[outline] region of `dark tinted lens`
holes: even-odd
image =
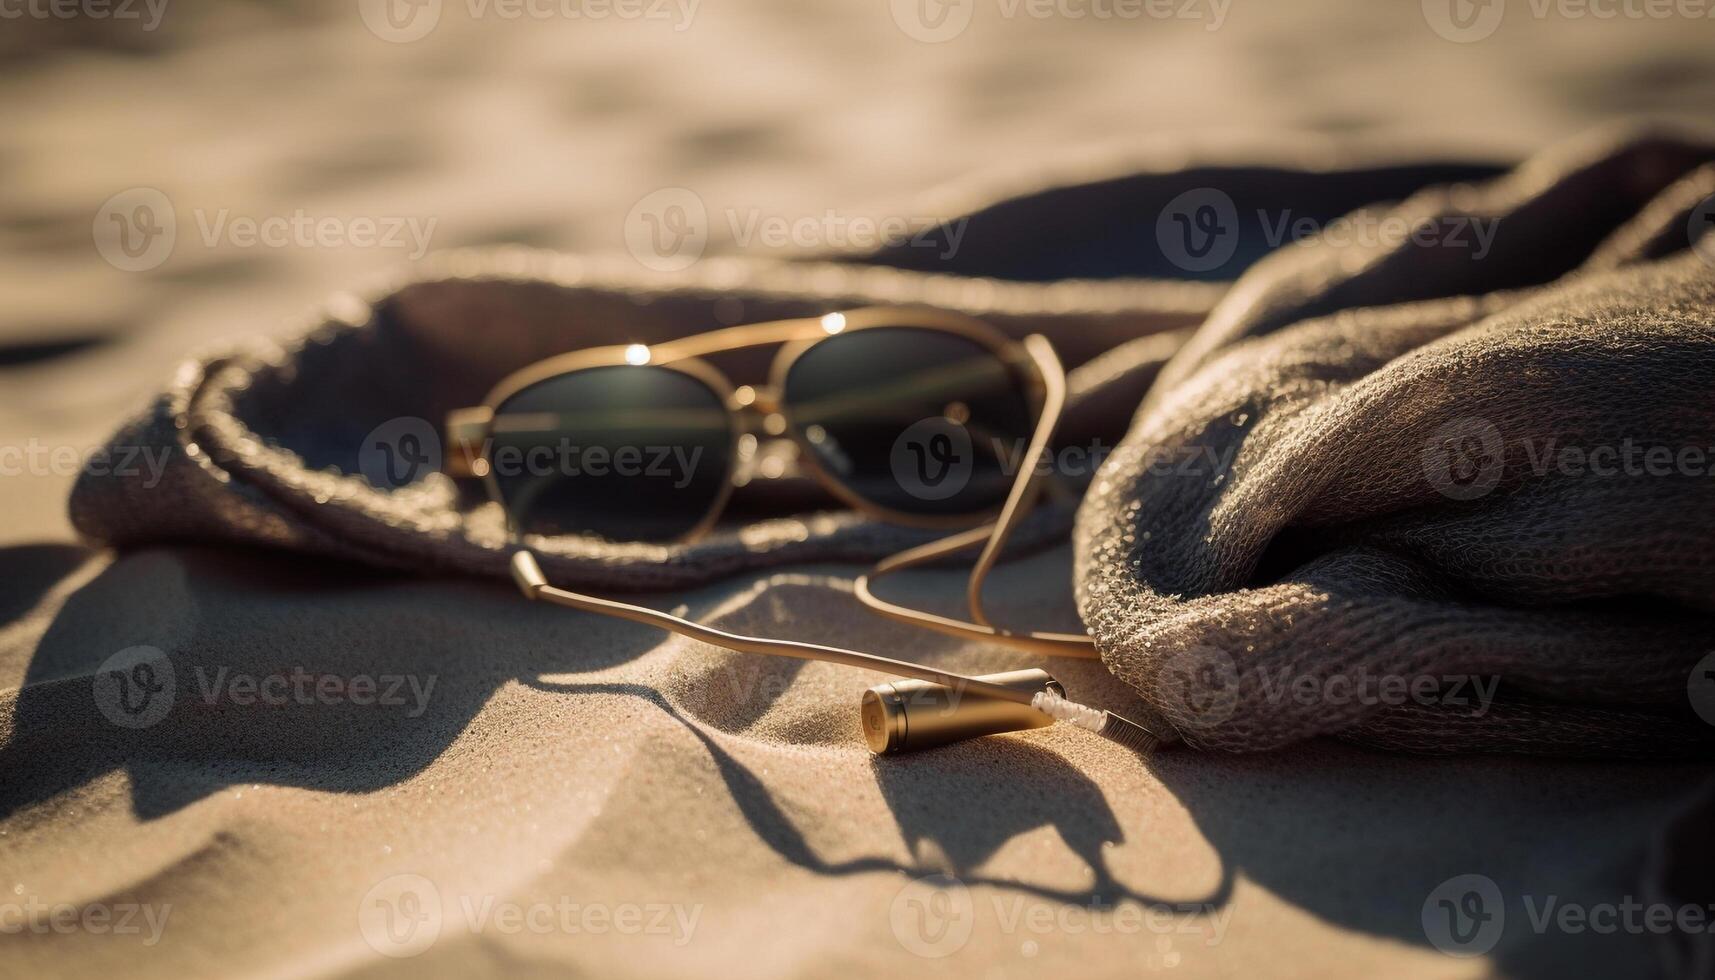
[[[924,515],[968,514],[989,509],[1004,501],[1034,424],[1025,377],[982,344],[951,333],[909,327],[880,327],[834,336],[815,345],[792,364],[782,394],[790,418],[807,439],[821,467],[866,500],[895,510]]]
[[[526,533],[595,535],[620,541],[665,541],[695,529],[728,484],[733,432],[731,418],[719,395],[702,381],[678,371],[653,366],[617,366],[588,369],[544,380],[512,395],[496,411],[488,460],[513,526]]]

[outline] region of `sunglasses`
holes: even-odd
[[[800,467],[850,507],[894,523],[925,528],[972,526],[998,514],[1041,410],[1051,367],[1032,358],[1028,349],[982,321],[939,311],[872,308],[726,329],[652,346],[615,346],[572,352],[527,367],[501,380],[480,407],[456,411],[449,417],[450,472],[483,478],[516,533],[593,536],[615,540],[670,542],[693,541],[714,527],[734,488],[754,476],[761,439],[787,437]],[[766,385],[735,387],[705,356],[761,346],[779,346]]]
[[[858,600],[882,615],[923,628],[1054,656],[1096,657],[1087,635],[1009,630],[992,624],[983,605],[983,584],[1016,525],[1053,483],[1042,466],[1066,397],[1064,370],[1047,339],[1033,335],[1018,342],[981,320],[937,309],[875,307],[733,327],[654,345],[631,344],[571,352],[526,367],[500,380],[481,406],[453,411],[446,426],[447,470],[453,476],[479,478],[503,512],[515,545],[512,574],[527,597],[663,628],[733,650],[846,664],[910,678],[869,689],[860,712],[867,741],[878,754],[922,748],[968,737],[1069,721],[1144,752],[1156,738],[1134,722],[1065,700],[1061,685],[1039,668],[973,678],[858,651],[727,633],[656,610],[552,587],[525,542],[531,537],[568,535],[661,542],[690,542],[711,532],[737,485],[784,471],[778,458],[761,455],[762,439],[789,440],[802,469],[849,506],[890,523],[958,532],[885,559],[854,583]],[[874,580],[981,546],[967,584],[968,621],[894,604],[874,594]],[[766,385],[734,387],[705,357],[766,345],[778,347]]]

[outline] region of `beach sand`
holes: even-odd
[[[524,603],[508,583],[392,576],[284,554],[178,545],[113,556],[76,543],[63,507],[77,460],[150,395],[188,352],[218,339],[289,332],[315,302],[408,260],[416,246],[243,245],[228,222],[286,215],[415,219],[433,248],[508,243],[625,255],[627,214],[659,188],[689,187],[711,213],[710,253],[801,251],[744,237],[753,220],[914,214],[977,173],[1045,167],[1091,144],[1365,139],[1517,155],[1590,126],[1648,111],[1689,116],[1715,103],[1708,25],[1672,22],[1534,23],[1521,6],[1489,41],[1452,44],[1430,32],[1417,4],[1232,5],[1223,19],[1013,18],[981,4],[965,35],[934,45],[908,37],[884,5],[710,2],[685,22],[506,18],[452,3],[428,38],[396,45],[369,32],[350,5],[169,11],[157,33],[70,35],[81,46],[23,52],[0,83],[8,114],[0,191],[0,442],[45,453],[0,485],[0,909],[31,925],[0,937],[0,973],[23,976],[847,976],[860,973],[1032,976],[1634,975],[1656,964],[1653,937],[1534,929],[1524,901],[1597,904],[1636,894],[1643,849],[1705,769],[1498,758],[1415,759],[1318,742],[1255,758],[1165,750],[1149,761],[1065,726],[899,758],[871,759],[857,730],[858,694],[875,676],[831,666],[760,661],[634,626]],[[851,646],[979,672],[1028,662],[873,618],[849,594],[854,567],[829,566],[750,576],[648,601],[733,630]],[[1424,924],[1438,886],[1466,872],[1488,875],[1509,898],[1506,932],[1489,959],[1453,959],[1432,946]],[[147,272],[116,269],[91,241],[103,202],[135,186],[161,189],[178,213],[173,255]],[[94,693],[108,658],[139,645],[166,651],[185,686],[163,721],[135,730],[110,720]],[[1067,553],[1059,550],[1004,570],[996,605],[1029,622],[1067,615]],[[370,705],[352,690],[259,708],[232,678],[373,678],[398,696]],[[1051,666],[1083,700],[1124,705],[1130,694],[1096,664]],[[913,581],[919,601],[955,608],[963,583],[955,572],[928,572]],[[129,915],[129,931],[53,918],[59,904]]]

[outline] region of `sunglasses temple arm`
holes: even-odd
[[[888,557],[854,580],[854,593],[859,602],[874,611],[893,620],[967,640],[980,640],[1048,656],[1094,660],[1098,656],[1089,636],[1081,634],[1013,632],[992,626],[962,621],[889,602],[874,594],[874,583],[889,575],[938,560],[968,549],[980,542],[991,532],[991,526],[984,525]]]
[[[1034,504],[1049,473],[1048,468],[1040,465],[1046,456],[1063,411],[1066,394],[1066,379],[1064,369],[1050,343],[1042,335],[1030,335],[1023,339],[1023,345],[1030,356],[1044,385],[1044,397],[1038,421],[1008,497],[970,574],[967,585],[967,600],[972,621],[983,626],[993,628],[984,608],[982,594],[986,578],[998,560],[1012,532]]]
[[[511,557],[512,578],[527,598],[651,626],[734,651],[845,665],[933,683],[961,691],[1027,705],[1031,704],[1034,693],[905,661],[822,645],[741,635],[720,630],[650,608],[568,591],[550,586],[533,553],[521,547]]]

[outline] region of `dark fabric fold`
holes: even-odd
[[[1280,250],[1250,269],[1167,365],[1078,515],[1076,580],[1082,613],[1110,667],[1191,745],[1235,751],[1265,750],[1318,734],[1417,752],[1502,751],[1657,758],[1711,753],[1715,728],[1694,710],[1694,665],[1715,649],[1715,244],[1695,219],[1712,189],[1711,149],[1695,143],[1645,138],[1562,148],[1487,184],[1428,189],[1378,215],[1431,233],[1389,241],[1315,239]],[[1493,225],[1485,255],[1432,233],[1481,219]],[[1154,464],[1183,456],[1212,461],[1189,472]]]

